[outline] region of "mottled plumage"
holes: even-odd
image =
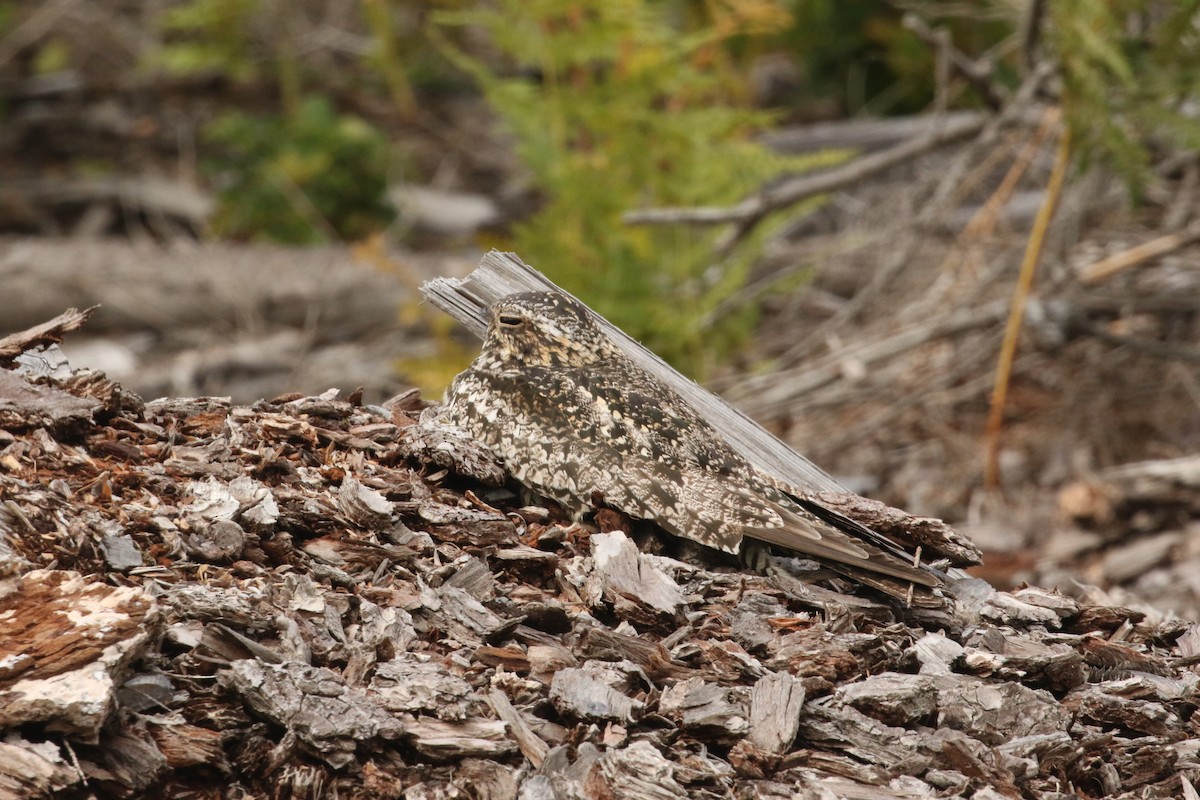
[[[580,514],[591,510],[594,497],[634,518],[651,520],[672,534],[732,553],[740,552],[743,537],[764,541],[848,568],[856,575],[870,573],[928,586],[938,585],[939,580],[878,534],[803,499],[751,465],[677,393],[632,363],[610,340],[583,306],[561,294],[544,292],[508,295],[492,305],[487,336],[480,356],[450,385],[440,419],[463,429],[494,452],[518,482]]]

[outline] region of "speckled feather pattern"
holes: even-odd
[[[602,495],[604,504],[637,518],[651,520],[670,533],[734,554],[746,536],[830,561],[925,585],[937,584],[930,574],[907,563],[904,555],[876,534],[845,520],[849,533],[821,520],[804,508],[789,489],[751,466],[682,397],[625,358],[582,305],[558,293],[523,293],[504,297],[491,307],[488,332],[481,354],[451,385],[438,419],[462,429],[494,452],[516,480],[579,515],[591,511],[594,494]]]

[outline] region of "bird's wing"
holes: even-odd
[[[785,496],[745,474],[718,472],[695,463],[675,444],[683,437],[697,435],[694,414],[680,414],[674,396],[630,390],[613,376],[592,370],[528,370],[501,378],[497,390],[521,396],[522,417],[509,421],[519,426],[532,426],[558,434],[545,437],[545,446],[558,449],[541,453],[543,460],[555,463],[553,480],[540,479],[537,464],[510,466],[518,478],[538,489],[539,485],[568,486],[584,497],[597,490],[606,504],[631,516],[654,521],[670,533],[736,554],[745,535],[807,555],[929,586],[939,583],[934,577],[908,564],[905,559],[850,535],[815,517]],[[715,452],[721,452],[723,443],[718,440]],[[529,453],[535,463],[539,454]]]
[[[745,536],[829,561],[930,587],[941,586],[941,580],[935,575],[904,557],[903,552],[894,547],[884,549],[847,534],[802,509],[798,509],[799,513],[785,511],[783,526],[773,528],[745,529]]]
[[[603,376],[574,370],[527,368],[520,372],[504,373],[491,377],[493,394],[514,399],[505,427],[526,431],[527,453],[519,462],[507,465],[518,480],[574,507],[586,502],[593,491],[602,494],[605,504],[637,518],[653,520],[669,532],[733,553],[738,553],[744,527],[780,525],[780,515],[745,485],[679,460],[673,432],[685,430],[686,420],[675,420],[669,398],[656,402],[647,395],[632,393]]]

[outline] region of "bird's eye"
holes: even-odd
[[[500,315],[498,318],[498,322],[502,325],[509,327],[515,327],[520,325],[523,323],[523,319],[517,316],[511,315]]]

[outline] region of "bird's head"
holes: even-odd
[[[500,366],[528,366],[567,367],[587,365],[616,356],[618,351],[587,309],[574,299],[555,292],[528,292],[508,295],[495,302],[489,310],[489,324],[483,350],[485,356]]]

